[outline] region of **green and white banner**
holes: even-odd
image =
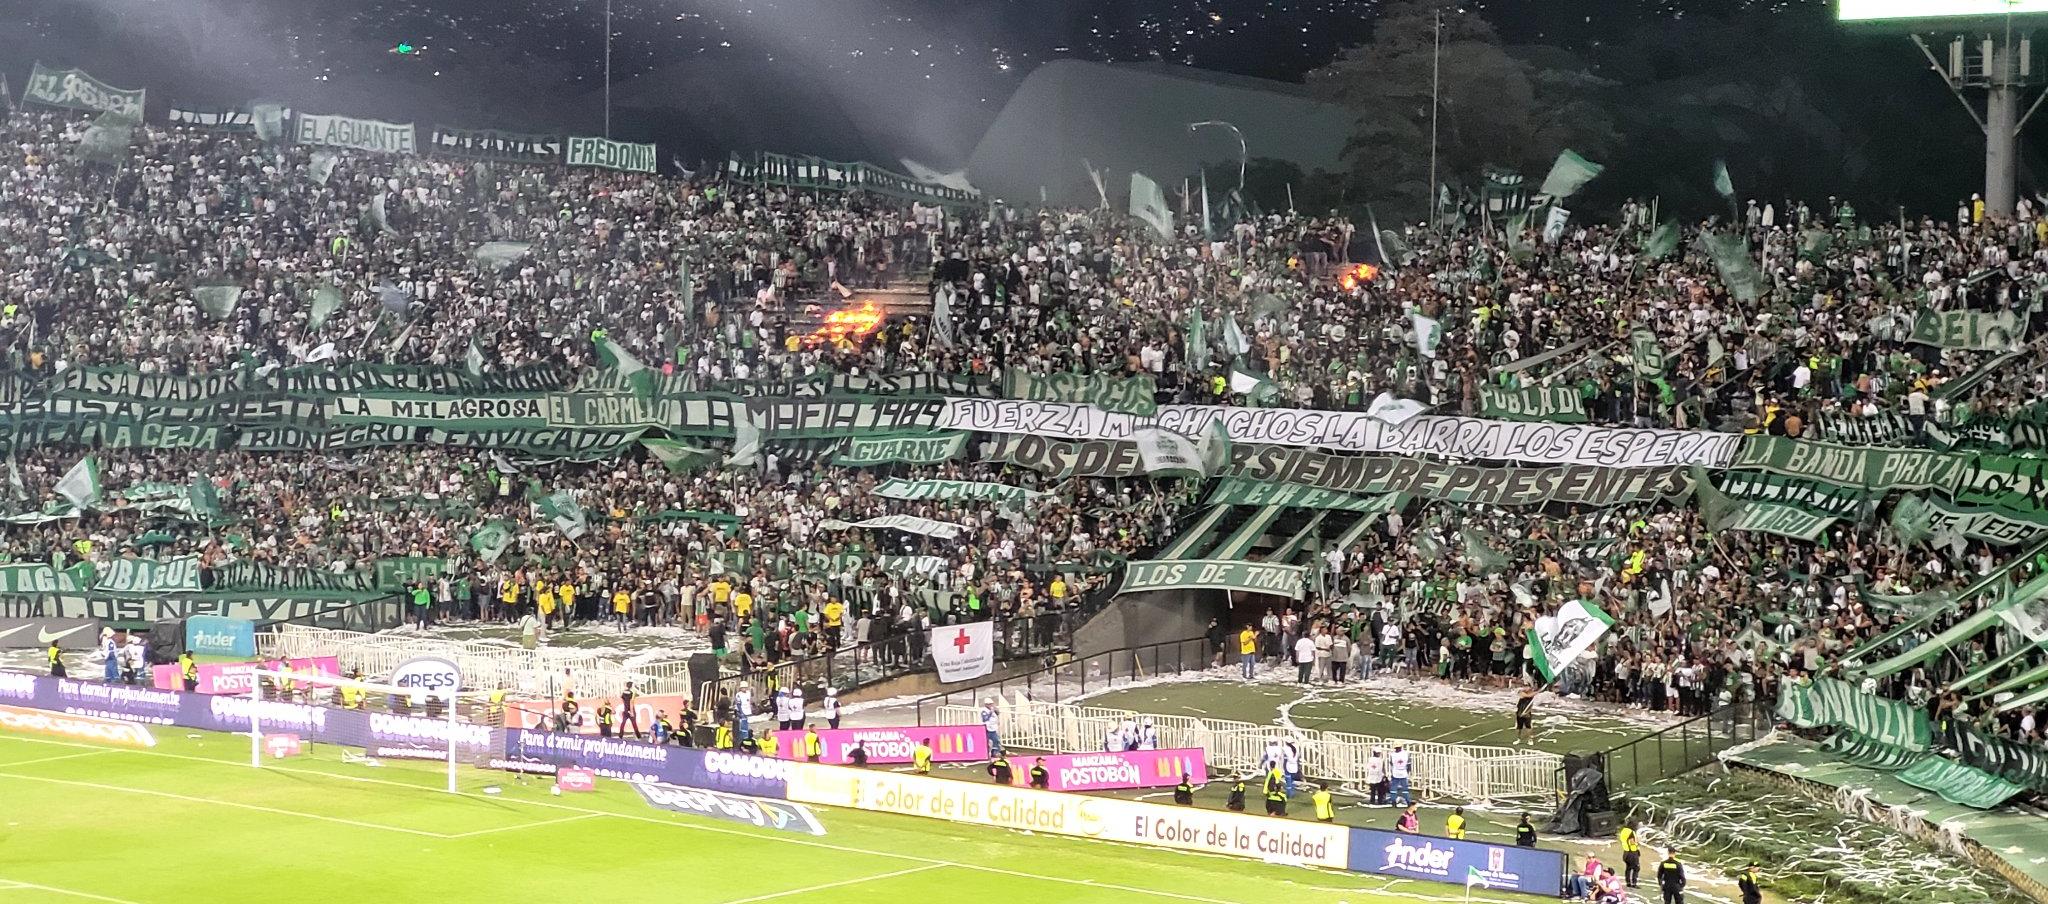
[[[1983,508],[1956,505],[1936,495],[1922,500],[1926,528],[1932,536],[1939,537],[1952,534],[2001,546],[2013,546],[2028,543],[2048,533],[2048,514],[2038,513],[2022,515]],[[1908,504],[1902,498],[1900,505]]]
[[[1923,309],[1916,316],[1910,341],[1944,348],[2005,351],[2019,345],[2024,339],[2025,322],[2014,312],[1986,313],[1962,310],[1942,311]]]
[[[81,569],[88,574],[82,575],[79,570],[59,570],[46,563],[0,565],[0,596],[17,596],[47,594],[69,594],[82,593],[87,589],[90,565]]]
[[[563,160],[564,142],[562,136],[504,132],[493,130],[473,130],[437,127],[432,132],[430,149],[433,153],[460,158],[539,164],[555,164]]]
[[[830,519],[820,522],[819,527],[824,530],[870,529],[891,529],[946,540],[957,539],[964,531],[961,525],[913,516],[899,514],[878,517],[850,523],[842,520]]]
[[[1453,417],[1417,416],[1392,425],[1363,412],[1305,409],[1175,405],[1160,406],[1154,417],[1142,418],[1072,403],[957,398],[947,400],[938,427],[994,433],[1021,433],[1061,439],[1129,439],[1140,428],[1154,425],[1188,436],[1203,436],[1212,422],[1221,420],[1232,443],[1257,443],[1403,455],[1424,455],[1533,463],[1566,463],[1635,468],[1686,465],[1725,468],[1735,457],[1743,435],[1705,431],[1659,430],[1515,422]]]
[[[22,99],[24,103],[110,113],[134,121],[142,121],[146,102],[146,89],[118,89],[99,81],[80,69],[53,70],[36,61]]]
[[[1891,413],[1870,417],[1823,413],[1814,417],[1816,439],[1850,445],[1899,445],[1912,442],[1915,434],[1910,422],[1904,415]]]
[[[1917,752],[1927,751],[1933,741],[1927,713],[1904,702],[1861,692],[1853,685],[1831,678],[1821,678],[1808,683],[1792,680],[1781,685],[1778,716],[1802,728],[1830,727],[1843,729],[1880,743]]]
[[[1713,527],[1717,530],[1731,530],[1765,532],[1812,542],[1837,520],[1832,516],[1816,514],[1796,506],[1765,502],[1735,503],[1727,517]]]
[[[568,139],[567,166],[588,166],[653,174],[657,169],[657,156],[656,145],[612,141],[604,138],[576,136]]]
[[[1401,498],[1395,494],[1361,496],[1303,485],[1227,477],[1220,480],[1208,499],[1209,504],[1260,506],[1278,505],[1283,507],[1350,511],[1374,515],[1383,514],[1401,505]]]
[[[1515,391],[1485,384],[1480,389],[1481,412],[1485,417],[1513,421],[1544,421],[1560,423],[1582,423],[1587,420],[1583,403],[1577,388],[1569,386],[1534,387]]]
[[[150,594],[198,592],[202,590],[198,558],[189,556],[163,561],[128,558],[114,559],[99,575],[93,585],[94,592],[120,594]]]
[[[1747,502],[1767,502],[1791,505],[1813,513],[1860,520],[1867,511],[1874,495],[1857,487],[1759,472],[1727,471],[1712,477],[1715,487],[1731,498]]]
[[[968,434],[963,432],[927,432],[923,433],[891,434],[851,438],[833,460],[833,465],[851,467],[869,467],[893,463],[933,464],[958,458],[965,449]]]
[[[394,123],[332,115],[298,113],[293,134],[295,142],[301,145],[335,147],[375,153],[411,154],[417,153],[415,127],[413,123]]]
[[[1555,615],[1541,616],[1528,632],[1528,644],[1534,663],[1546,684],[1554,682],[1557,676],[1593,647],[1612,626],[1613,620],[1592,600],[1578,599],[1565,603]]]
[[[679,441],[642,437],[639,441],[644,448],[669,471],[686,472],[706,468],[716,464],[723,456],[715,450],[695,446]]]
[[[1280,596],[1299,600],[1305,595],[1307,567],[1285,564],[1239,561],[1197,560],[1160,560],[1128,562],[1118,594],[1147,591],[1213,589]]]
[[[958,375],[927,371],[872,375],[841,373],[792,378],[714,381],[705,386],[706,390],[733,393],[741,396],[778,398],[851,395],[890,396],[986,397],[994,394],[994,384],[987,376],[969,374]]]
[[[1573,465],[1539,468],[1492,467],[1444,463],[1422,458],[1342,455],[1269,445],[1238,445],[1233,448],[1232,462],[1222,474],[1362,494],[1400,494],[1461,503],[1510,506],[1558,503],[1600,506],[1683,496],[1691,489],[1686,469],[1673,467],[1626,469]]]
[[[982,500],[1006,502],[1023,502],[1045,495],[1041,492],[997,483],[930,479],[920,480],[908,480],[900,478],[889,478],[874,490],[875,495],[900,500]]]
[[[1036,375],[1012,368],[1004,374],[1003,396],[1015,400],[1073,403],[1090,405],[1105,411],[1150,417],[1156,410],[1156,381],[1150,375],[1122,376],[1099,374],[1060,373]]]

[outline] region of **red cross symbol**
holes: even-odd
[[[952,639],[952,643],[956,648],[956,652],[963,655],[965,651],[973,643],[963,628],[956,632],[956,636]]]

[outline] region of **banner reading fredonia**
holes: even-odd
[[[572,166],[592,166],[618,170],[651,173],[656,172],[657,158],[655,145],[612,141],[604,138],[576,136],[569,138],[567,165]]]

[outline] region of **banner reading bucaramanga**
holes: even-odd
[[[1233,442],[1328,448],[1351,451],[1545,463],[1602,465],[1608,467],[1727,466],[1735,457],[1742,435],[1699,431],[1660,430],[1492,421],[1469,418],[1419,416],[1395,426],[1357,412],[1292,409],[1253,409],[1218,406],[1160,406],[1155,417],[1141,418],[1080,404],[1006,400],[950,399],[938,427],[998,433],[1024,433],[1064,439],[1129,439],[1137,429],[1153,425],[1191,436],[1201,435],[1211,420],[1221,420]]]

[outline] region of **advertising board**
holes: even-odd
[[[1349,870],[1405,878],[1464,884],[1471,869],[1476,869],[1490,889],[1554,896],[1561,891],[1566,855],[1558,851],[1449,839],[1353,827],[1349,841]]]
[[[915,746],[921,739],[931,747],[934,762],[973,762],[987,759],[988,753],[985,729],[978,725],[830,729],[818,731],[822,747],[821,763],[844,765],[851,762],[848,754],[856,745],[864,749],[870,764],[904,764],[913,762]],[[804,731],[776,731],[775,736],[779,756],[785,759],[803,760]]]
[[[1208,782],[1204,749],[1199,748],[1172,749],[1033,756],[1018,756],[1012,759],[1014,785],[1028,785],[1031,767],[1041,765],[1046,769],[1049,790],[1075,792],[1175,786],[1185,772],[1192,785]]]

